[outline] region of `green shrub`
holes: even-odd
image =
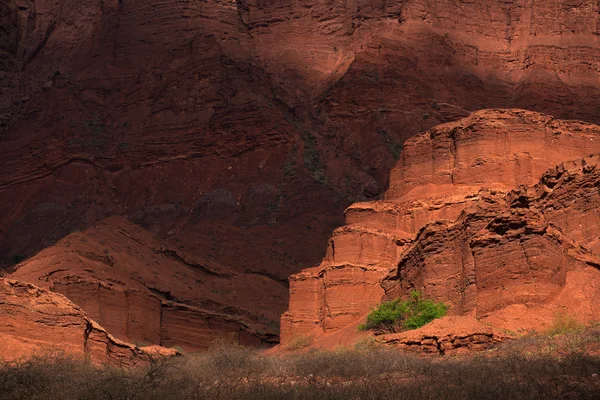
[[[377,329],[395,332],[399,330],[411,330],[419,328],[432,321],[445,315],[447,311],[447,306],[443,303],[438,303],[428,299],[424,299],[420,291],[412,291],[410,300],[402,300],[398,298],[389,302],[385,302],[381,304],[368,315],[366,324],[360,325],[358,329],[365,330]]]

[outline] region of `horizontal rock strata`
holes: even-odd
[[[547,328],[556,315],[567,311],[581,321],[592,321],[600,316],[595,309],[600,277],[596,229],[599,217],[600,157],[588,155],[600,152],[600,127],[573,121],[562,121],[543,115],[517,110],[488,110],[475,113],[464,120],[439,126],[408,141],[397,166],[392,173],[390,187],[383,201],[356,203],[346,210],[347,225],[335,231],[322,265],[290,277],[290,308],[281,321],[285,328],[284,343],[294,337],[332,332],[361,318],[381,301],[407,296],[413,290],[421,290],[429,297],[449,304],[451,315],[476,317],[497,328],[515,331]],[[342,302],[353,317],[338,317],[339,324],[332,324]],[[379,271],[368,277],[354,273],[361,268]],[[333,267],[345,280],[326,279]],[[353,299],[358,296],[365,299],[358,306]],[[577,287],[585,278],[588,282]]]
[[[143,349],[117,339],[107,332],[104,328],[88,317],[83,310],[63,296],[35,286],[10,279],[0,279],[0,339],[2,344],[0,348],[0,361],[14,361],[23,360],[33,356],[50,356],[58,354],[69,356],[89,358],[93,363],[115,363],[123,365],[132,365],[149,361],[151,356],[164,355],[162,356],[175,355],[177,351],[170,349],[154,347]]]
[[[177,346],[187,350],[196,350],[209,347],[214,340],[224,337],[240,343],[258,345],[277,342],[277,332],[269,323],[269,315],[262,312],[262,303],[268,297],[285,296],[285,286],[268,286],[270,278],[255,274],[239,274],[221,267],[214,267],[202,259],[195,258],[170,247],[143,229],[120,217],[111,217],[100,222],[87,231],[74,233],[18,266],[12,277],[44,286],[64,295],[85,310],[87,314],[117,337],[134,343],[153,344],[171,347]]]

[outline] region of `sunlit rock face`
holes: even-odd
[[[320,266],[293,275],[290,279],[290,308],[282,318],[282,343],[304,334],[317,336],[336,331],[363,318],[367,312],[382,301],[406,296],[413,290],[421,290],[427,297],[446,302],[450,315],[475,317],[497,328],[512,330],[542,329],[549,324],[557,313],[567,311],[583,321],[591,321],[598,317],[595,305],[600,288],[600,265],[597,234],[600,169],[600,152],[600,127],[582,122],[558,120],[550,116],[519,110],[484,110],[459,121],[438,126],[407,141],[399,162],[392,172],[389,190],[382,201],[356,203],[346,210],[347,225],[333,232],[327,255]],[[403,336],[384,340],[404,346],[413,339]],[[490,345],[498,339],[488,335],[483,344]]]
[[[85,314],[83,310],[61,295],[29,284],[10,279],[0,278],[0,314],[3,322],[0,328],[0,335],[3,345],[0,349],[0,361],[5,362],[17,361],[21,362],[31,357],[56,357],[57,355],[85,359],[99,365],[114,364],[129,366],[149,362],[152,356],[175,356],[178,351],[157,346],[147,347],[143,349],[117,339]]]

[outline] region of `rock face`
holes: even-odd
[[[277,342],[277,331],[274,322],[279,316],[276,310],[265,310],[264,304],[270,300],[281,302],[285,297],[287,288],[283,285],[270,285],[270,278],[257,274],[239,274],[222,267],[211,266],[205,259],[199,259],[166,244],[143,229],[120,217],[111,217],[98,223],[87,231],[72,234],[18,266],[12,277],[51,289],[64,295],[84,309],[87,314],[118,338],[134,343],[152,344],[194,350],[206,348],[216,339],[226,337],[244,344],[255,345]]]
[[[502,341],[507,336],[499,334],[492,328],[470,317],[455,317],[442,317],[423,327],[415,330],[392,334],[383,335],[380,339],[381,343],[398,347],[404,350],[413,351],[420,353],[446,355],[452,355],[485,349]]]
[[[319,259],[330,232],[342,222],[337,216],[351,201],[376,197],[384,191],[403,140],[433,126],[465,116],[471,111],[491,107],[521,107],[598,122],[598,5],[592,2],[555,0],[536,2],[517,0],[513,2],[437,0],[281,2],[215,0],[189,3],[166,0],[135,1],[7,0],[0,7],[0,119],[2,151],[0,155],[0,257],[6,265],[23,255],[29,256],[72,232],[114,214],[126,215],[162,238],[215,235],[217,244],[234,235],[241,244],[232,258],[246,260],[242,269],[265,270],[282,279]],[[206,241],[185,244],[189,251],[203,254],[214,253],[215,263],[227,265],[232,261]],[[272,243],[272,236],[281,236],[281,243]]]
[[[51,354],[56,351],[75,356],[86,356],[96,363],[116,363],[130,365],[149,360],[149,353],[135,346],[116,339],[90,318],[77,306],[61,295],[24,283],[9,279],[0,279],[0,314],[2,321],[0,325],[0,337],[2,344],[0,348],[0,361],[15,361],[35,355]],[[174,350],[162,349],[162,354],[176,354]],[[156,353],[156,348],[150,350]]]
[[[448,303],[451,315],[475,317],[497,328],[515,331],[545,328],[558,313],[567,312],[583,322],[599,318],[597,303],[600,293],[600,262],[596,229],[600,212],[600,157],[588,155],[600,152],[600,127],[575,121],[561,121],[544,115],[516,110],[486,110],[454,123],[444,124],[407,141],[400,161],[392,173],[386,200],[352,205],[346,212],[347,226],[338,229],[331,238],[327,256],[320,266],[290,277],[290,308],[282,318],[282,344],[298,335],[319,335],[337,330],[361,318],[380,301],[408,295],[411,290],[422,290],[426,296]],[[554,165],[575,158],[579,160]]]
[[[434,126],[467,116],[471,111],[495,107],[519,107],[599,123],[600,84],[597,78],[600,43],[598,34],[599,4],[580,0],[513,1],[401,0],[294,1],[216,0],[186,2],[170,0],[4,0],[0,6],[0,265],[4,268],[112,215],[123,215],[172,245],[196,257],[205,256],[210,267],[223,265],[238,274],[260,274],[276,287],[291,274],[320,261],[331,233],[343,223],[342,212],[351,202],[373,200],[385,191],[404,140]],[[429,205],[407,205],[412,227],[402,225],[412,236],[435,208],[443,218],[456,218],[462,206],[447,207],[432,201]],[[381,235],[371,230],[360,235],[385,247],[405,234]],[[524,146],[515,156],[508,169],[518,175],[529,161]],[[285,310],[286,296],[262,304],[263,309]],[[376,210],[360,212],[406,214],[380,204]],[[358,216],[359,206],[347,213],[349,221]],[[489,165],[480,167],[480,172],[497,172]],[[341,242],[351,233],[335,232]]]

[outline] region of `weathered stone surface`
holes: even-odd
[[[269,271],[282,278],[320,259],[328,236],[342,222],[338,216],[352,199],[374,198],[384,191],[403,140],[433,126],[465,116],[471,111],[491,107],[520,107],[598,122],[598,4],[566,1],[459,2],[454,0],[277,2],[216,0],[196,2],[140,1],[7,0],[0,7],[0,117],[2,152],[0,156],[0,257],[6,265],[15,256],[30,255],[74,231],[115,213],[127,215],[161,237],[185,239],[191,233],[216,231],[217,241],[223,243],[232,231],[242,243],[233,258],[248,260],[244,268]],[[185,243],[191,252],[213,253],[217,263],[229,265],[229,258],[211,250],[213,243]],[[281,234],[283,243],[274,244],[267,238]]]
[[[590,277],[593,286],[583,287],[575,290],[593,303],[597,295],[600,282],[600,260],[590,252],[576,244],[546,221],[541,214],[529,208],[511,208],[501,199],[489,199],[486,203],[465,211],[454,223],[441,222],[428,225],[419,233],[414,243],[403,255],[397,267],[383,283],[388,299],[404,296],[411,290],[421,290],[429,297],[450,304],[450,313],[456,315],[473,315],[483,320],[508,307],[515,305],[525,306],[533,314],[545,309],[557,312],[564,309],[577,316],[584,322],[590,322],[600,317],[600,312],[590,310],[589,302],[563,302],[563,294],[575,289],[566,283],[574,276],[584,273]],[[497,323],[496,327],[509,329],[516,325],[506,321],[511,326]],[[551,323],[551,319],[534,328],[541,329]],[[520,320],[524,315],[514,314]],[[527,328],[532,329],[533,324],[528,323]]]
[[[148,361],[150,356],[165,356],[177,354],[175,350],[157,347],[143,349],[115,338],[94,321],[89,318],[83,310],[63,296],[35,286],[10,279],[0,278],[0,340],[0,361],[12,361],[25,359],[34,355],[41,356],[57,352],[78,357],[87,357],[96,363],[116,363],[130,365]]]
[[[453,355],[486,349],[504,340],[508,335],[499,334],[490,326],[482,323],[471,317],[442,317],[423,327],[415,330],[392,334],[387,334],[378,338],[378,342],[397,347],[403,350],[415,351],[421,353],[445,355]]]
[[[281,328],[280,339],[282,343],[287,343],[294,338],[302,336],[313,336],[322,332],[329,332],[337,330],[351,323],[362,316],[380,301],[384,294],[380,283],[388,271],[389,267],[344,264],[340,265],[330,264],[303,271],[290,277],[290,298],[289,309],[281,318]]]
[[[136,343],[153,344],[195,350],[208,347],[216,339],[225,336],[241,341],[248,341],[246,336],[254,337],[257,344],[277,341],[276,327],[273,323],[279,316],[276,308],[269,309],[264,306],[270,301],[279,301],[286,296],[286,286],[268,284],[271,279],[258,274],[234,272],[185,253],[168,245],[143,229],[120,217],[111,217],[101,221],[88,230],[72,234],[18,266],[12,277],[46,287],[63,294],[84,309],[91,318],[97,321],[116,337]]]
[[[346,210],[347,225],[335,231],[322,265],[291,277],[290,308],[281,320],[288,330],[282,338],[283,343],[297,335],[312,335],[319,338],[354,322],[381,301],[407,296],[412,290],[421,290],[429,297],[449,304],[451,315],[476,317],[498,329],[517,331],[547,329],[556,315],[567,312],[584,323],[600,318],[597,305],[600,283],[597,226],[600,215],[600,157],[587,155],[600,152],[600,127],[575,121],[561,121],[544,115],[518,110],[486,110],[454,123],[445,124],[407,141],[402,157],[392,174],[390,188],[384,201],[356,203]],[[338,319],[339,324],[326,324],[324,317],[333,298],[352,297],[364,292],[363,308],[355,307],[354,319]],[[333,279],[327,286],[319,279],[337,261],[347,261],[353,264],[336,267],[348,271],[346,280],[337,288]],[[351,271],[361,267],[378,268],[379,274],[366,281],[352,281]],[[355,289],[365,282],[385,289],[385,297],[378,291],[365,292]],[[437,347],[439,342],[417,343],[416,348]],[[490,335],[482,344],[496,341]],[[574,158],[581,160],[560,163]]]
[[[269,277],[272,286],[322,258],[330,234],[342,224],[341,213],[351,201],[377,198],[385,191],[403,141],[435,125],[461,118],[476,110],[493,107],[518,107],[599,123],[600,85],[597,78],[600,43],[598,36],[598,3],[556,0],[539,2],[515,1],[398,0],[298,1],[215,0],[188,2],[165,0],[6,0],[0,7],[0,264],[5,267],[111,215],[124,215],[174,246],[235,271]],[[399,229],[413,234],[428,221],[431,206],[425,204],[397,222]],[[528,158],[519,152],[504,171],[527,171]],[[439,208],[439,217],[454,219],[461,206]],[[265,304],[264,308],[285,309],[286,297]]]
[[[537,207],[540,208],[546,219],[556,226],[571,239],[582,245],[600,257],[600,237],[598,230],[600,223],[600,155],[562,164],[556,168],[545,173],[542,177],[540,184],[533,188],[531,196]]]
[[[433,198],[463,195],[475,193],[481,188],[508,191],[519,185],[535,185],[543,173],[550,168],[565,161],[578,159],[600,152],[600,130],[598,126],[577,121],[563,121],[546,115],[516,110],[486,110],[477,112],[462,120],[438,126],[406,142],[400,161],[391,173],[389,189],[385,199],[412,199],[424,201]]]

